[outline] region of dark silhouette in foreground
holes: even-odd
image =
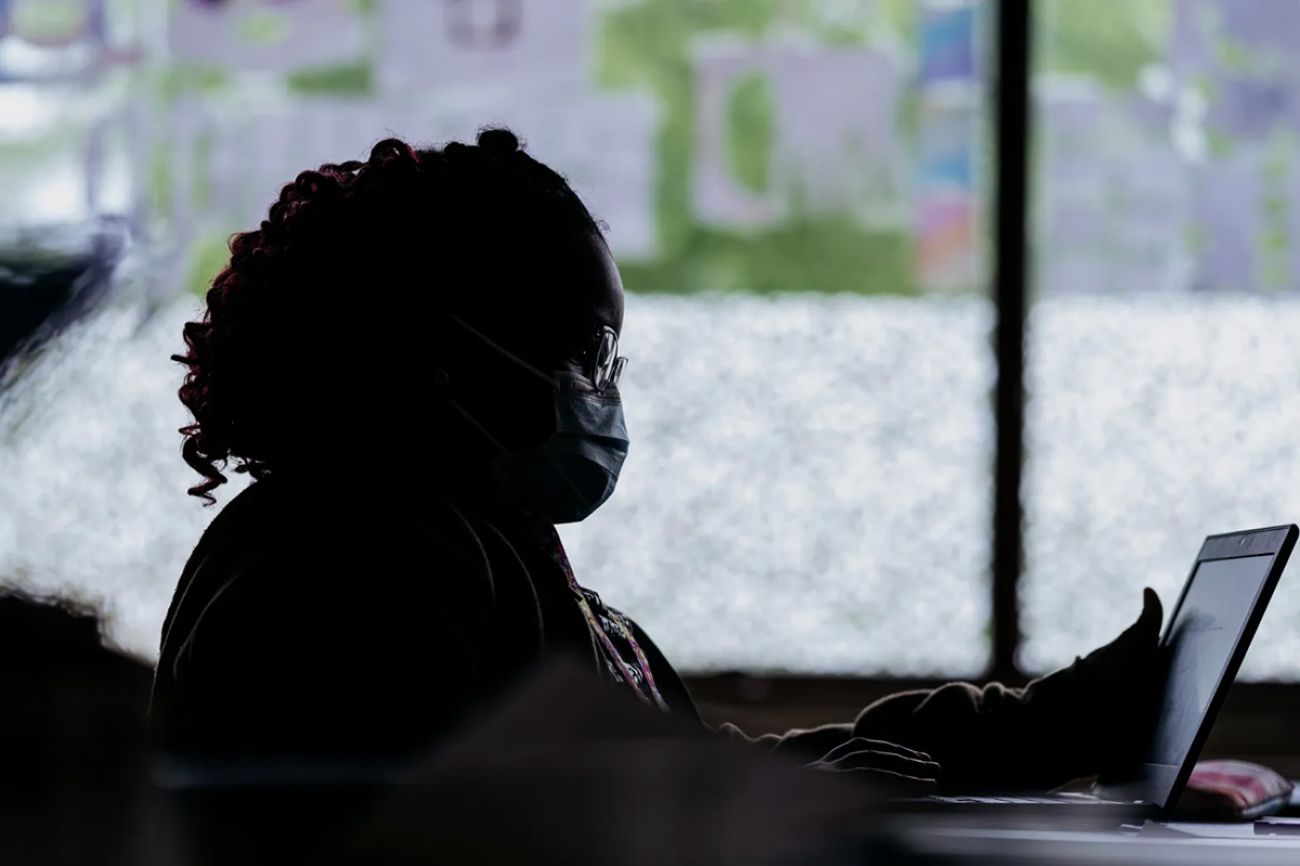
[[[102,643],[98,616],[92,610],[65,599],[36,597],[14,589],[0,588],[0,763],[4,777],[0,789],[0,849],[7,862],[53,864],[163,862],[151,860],[157,841],[147,778],[145,722],[152,671],[146,663]]]

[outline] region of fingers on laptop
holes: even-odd
[[[933,779],[938,775],[940,768],[937,763],[920,761],[889,753],[858,752],[830,762],[836,771],[877,770],[888,771],[912,777]]]
[[[857,752],[870,752],[891,753],[925,762],[931,762],[933,758],[929,754],[887,741],[858,737],[853,737],[828,752],[821,760],[825,761],[834,760],[840,757]]]
[[[882,783],[907,781],[932,786],[939,775],[940,765],[932,760],[928,755],[887,742],[855,738],[828,752],[824,758],[811,766],[820,769],[835,772],[871,774],[869,781]]]
[[[862,781],[886,790],[891,794],[897,796],[921,796],[934,793],[937,787],[937,780],[933,778],[920,778],[881,769],[869,769],[855,772],[855,777],[860,776]]]

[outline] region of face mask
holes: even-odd
[[[505,490],[520,503],[544,515],[555,524],[582,521],[605,502],[613,492],[629,447],[629,441],[620,400],[615,394],[597,394],[584,377],[558,372],[555,393],[555,433],[541,446],[525,452],[504,454],[495,461],[495,474]]]
[[[493,474],[502,491],[513,500],[558,524],[582,521],[604,503],[613,492],[630,445],[621,403],[614,387],[598,393],[588,377],[564,370],[549,377],[456,317],[452,319],[489,346],[545,381],[553,392],[554,434],[540,446],[523,452],[509,452],[483,426],[452,399],[453,406],[503,452],[493,462]]]

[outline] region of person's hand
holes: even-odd
[[[888,742],[855,737],[829,751],[820,759],[807,765],[813,769],[839,773],[853,773],[867,783],[883,788],[894,796],[918,796],[930,793],[935,787],[940,767],[929,755]]]
[[[1111,642],[1078,659],[1066,670],[1071,676],[1073,688],[1074,743],[1079,758],[1088,758],[1088,773],[1102,773],[1127,766],[1137,759],[1151,734],[1151,726],[1163,687],[1163,658],[1159,648],[1163,611],[1159,596],[1147,587],[1143,594],[1143,608],[1136,621]],[[1060,742],[1061,749],[1071,749],[1069,742]]]
[[[1149,668],[1156,663],[1163,615],[1162,604],[1157,594],[1149,587],[1143,590],[1143,608],[1137,620],[1110,643],[1088,654],[1076,663],[1087,670],[1089,677],[1103,682],[1113,688],[1136,682],[1145,682],[1149,674]]]

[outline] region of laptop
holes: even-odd
[[[1128,820],[1168,817],[1186,785],[1226,695],[1235,678],[1298,536],[1297,526],[1287,525],[1206,537],[1159,642],[1168,665],[1167,678],[1151,737],[1141,761],[1125,777],[1100,780],[1092,793],[1039,796],[933,796],[897,801],[896,806],[900,812],[969,811],[1062,816]]]

